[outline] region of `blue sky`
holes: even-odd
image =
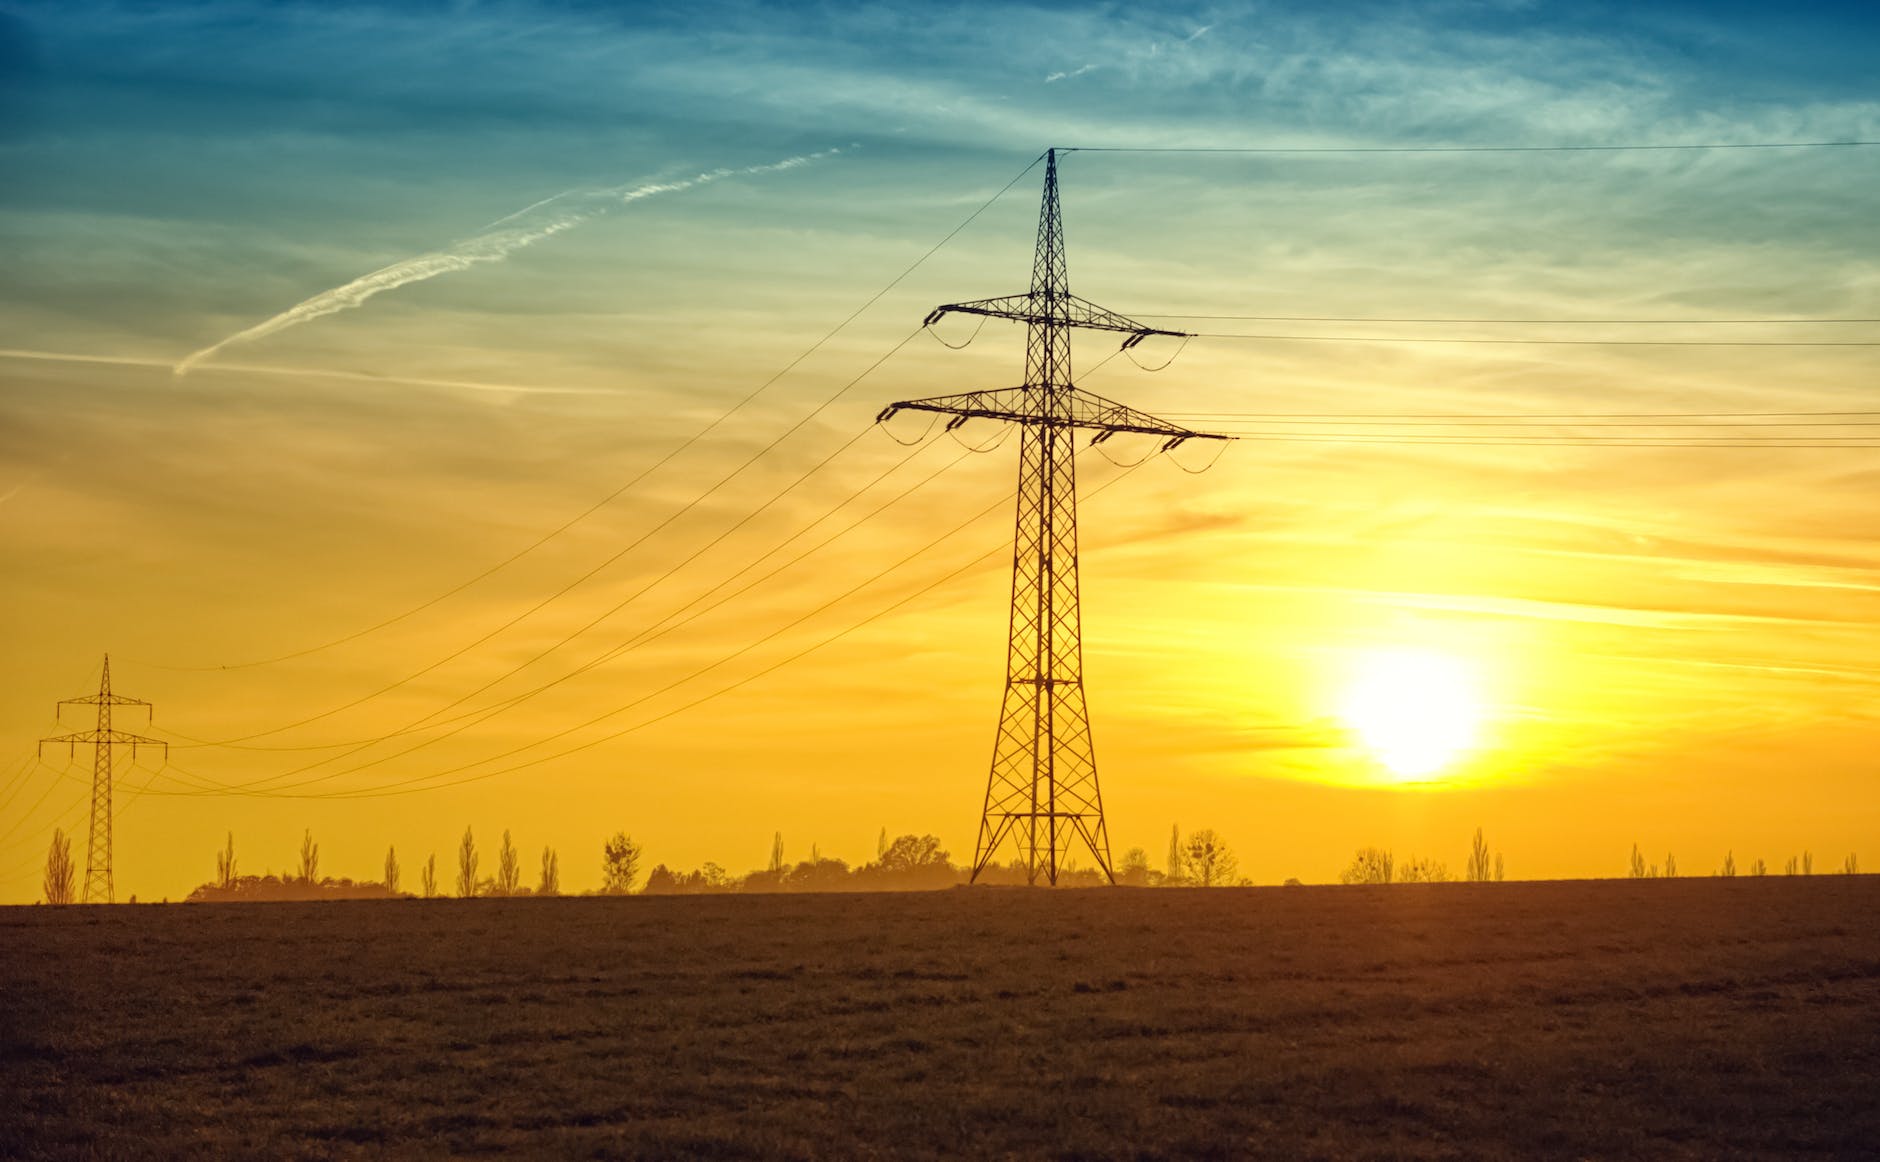
[[[149,4],[0,4],[0,540],[17,660],[0,684],[0,734],[23,755],[104,648],[122,653],[126,681],[204,738],[259,728],[372,690],[576,573],[767,442],[905,337],[934,304],[1020,290],[1030,267],[1036,172],[725,428],[534,562],[400,636],[237,680],[158,668],[265,655],[356,629],[447,588],[588,506],[805,351],[1052,145],[1292,147],[1701,143],[1880,139],[1872,6],[1388,3],[1349,5]],[[1200,478],[1153,463],[1112,494],[1088,539],[1093,694],[1120,847],[1155,843],[1172,817],[1253,837],[1277,799],[1316,823],[1246,866],[1257,876],[1314,875],[1350,842],[1461,843],[1483,817],[1526,841],[1533,871],[1578,872],[1580,847],[1626,846],[1594,822],[1559,840],[1536,821],[1624,788],[1675,840],[1720,847],[1732,820],[1691,814],[1670,766],[1718,762],[1783,842],[1874,825],[1833,807],[1862,735],[1870,551],[1871,468],[1850,455],[1244,445]],[[1880,316],[1876,149],[1635,154],[1226,156],[1071,153],[1062,162],[1074,288],[1123,313],[1505,318]],[[652,730],[556,777],[656,832],[676,863],[837,822],[860,856],[883,822],[967,842],[990,723],[1003,579],[981,575],[831,651],[829,664],[685,730]],[[1873,358],[1862,349],[1536,348],[1198,341],[1158,376],[1112,360],[1088,386],[1153,411],[1522,412],[1791,410],[1870,407]],[[1360,759],[1325,756],[1325,705],[1308,694],[1346,651],[1439,635],[1506,663],[1504,782],[1407,814],[1399,796],[1347,799]],[[536,717],[462,743],[462,760],[500,749],[761,632],[1009,490],[1010,459],[978,456],[914,499],[902,523],[843,542],[828,565]],[[922,337],[697,511],[704,538],[863,430],[886,401],[1013,381],[1016,337],[996,332],[956,355]],[[557,227],[497,256],[224,349],[180,379],[174,363],[375,270],[452,250],[517,211],[508,228]],[[683,538],[596,581],[593,600],[424,686],[381,718],[337,719],[329,738],[372,733],[556,635],[690,548]],[[462,816],[587,843],[564,803],[535,804],[500,779],[385,823],[386,832]],[[647,797],[603,777],[618,766],[722,770],[753,811],[729,836],[683,794]],[[20,777],[45,807],[0,840],[0,892],[24,893],[68,788],[30,765]],[[894,462],[888,442],[859,444],[753,527],[780,531]],[[233,818],[289,847],[311,813],[372,849],[386,839],[337,806],[259,801]],[[140,809],[207,853],[231,816],[153,795]],[[1803,745],[1820,749],[1821,793],[1778,803],[1770,775]],[[810,729],[816,706],[898,690],[872,722]],[[238,779],[271,756],[202,756],[205,777]],[[151,847],[151,882],[186,891],[193,870]],[[872,773],[912,750],[925,766],[885,786]]]

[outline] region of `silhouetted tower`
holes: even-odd
[[[90,831],[82,902],[114,902],[112,859],[112,802],[113,746],[130,745],[134,756],[139,745],[153,745],[168,748],[164,741],[113,729],[112,708],[116,706],[140,706],[146,708],[147,718],[153,713],[149,702],[117,695],[111,691],[109,657],[106,653],[98,694],[59,701],[57,709],[61,715],[64,705],[96,705],[97,721],[93,730],[42,739],[38,747],[42,754],[45,743],[66,742],[71,753],[79,743],[90,743],[95,749],[90,813]]]
[[[1018,423],[1022,432],[1005,689],[971,875],[975,880],[1009,837],[1014,841],[1033,884],[1041,873],[1054,885],[1074,840],[1088,847],[1105,876],[1114,880],[1083,682],[1076,521],[1075,430],[1093,430],[1093,445],[1121,432],[1163,436],[1165,451],[1189,439],[1224,439],[1156,419],[1073,386],[1069,335],[1076,328],[1123,333],[1125,350],[1152,335],[1186,336],[1146,326],[1069,293],[1055,154],[1049,149],[1031,287],[1028,293],[939,306],[926,318],[929,325],[950,311],[1013,320],[1027,325],[1026,375],[1021,386],[894,403],[879,415],[884,421],[901,409],[950,414],[949,430],[977,417]]]

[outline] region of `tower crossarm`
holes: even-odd
[[[133,748],[146,745],[163,747],[167,756],[168,741],[113,729],[95,729],[62,735],[46,737],[38,740],[41,754],[46,744],[64,742],[71,748],[79,744],[129,745]]]
[[[1193,430],[1158,418],[1077,387],[1061,393],[1047,411],[1041,411],[1039,395],[1023,386],[896,402],[879,413],[878,422],[884,422],[900,411],[922,411],[955,416],[948,428],[957,427],[969,419],[980,418],[1020,423],[1084,429],[1095,431],[1094,444],[1118,434],[1132,433],[1164,437],[1167,449],[1191,439],[1226,440],[1233,437]]]
[[[925,325],[931,325],[950,313],[964,313],[1034,324],[1051,323],[1058,325],[1123,333],[1129,335],[1123,347],[1132,347],[1151,336],[1191,337],[1188,333],[1150,327],[1075,295],[1050,295],[1034,291],[1023,294],[1005,296],[939,306],[926,316]]]

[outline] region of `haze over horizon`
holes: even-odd
[[[55,825],[83,852],[90,755],[35,743],[90,724],[53,704],[92,692],[106,651],[118,692],[149,700],[174,764],[124,770],[116,835],[118,898],[178,898],[209,878],[228,831],[248,871],[288,868],[308,827],[330,873],[372,878],[387,847],[446,863],[463,828],[559,849],[567,888],[592,887],[604,836],[629,830],[653,863],[760,868],[778,830],[790,854],[871,858],[878,830],[938,834],[957,860],[970,856],[1000,692],[1015,441],[980,423],[948,436],[911,414],[874,427],[887,402],[1019,382],[1023,334],[953,316],[920,334],[931,307],[1025,289],[1045,147],[1087,148],[1060,157],[1071,287],[1112,310],[1203,336],[1117,354],[1112,336],[1078,337],[1078,384],[1152,413],[1246,437],[1223,453],[1114,439],[1081,458],[1085,670],[1113,848],[1161,854],[1171,825],[1220,831],[1256,883],[1330,880],[1361,844],[1460,863],[1479,824],[1519,878],[1622,874],[1632,842],[1703,875],[1725,859],[1880,860],[1873,753],[1880,556],[1873,543],[1880,302],[1879,148],[1380,153],[1322,149],[1880,142],[1871,8],[1411,2],[1246,13],[1207,5],[827,7],[546,3],[280,6],[13,3],[0,12],[0,234],[11,257],[0,287],[0,598],[9,648],[0,694],[0,903],[30,903]],[[853,496],[782,560],[907,493],[794,567],[653,638],[723,580]],[[670,461],[535,552],[392,625],[311,653],[454,590],[592,507],[678,449]],[[414,751],[413,723],[478,711],[569,674],[542,694]],[[1094,152],[1095,147],[1300,149],[1293,153]]]

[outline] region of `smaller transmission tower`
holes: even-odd
[[[138,745],[153,745],[168,748],[164,741],[113,729],[112,708],[116,706],[144,706],[148,721],[153,713],[150,702],[114,694],[111,689],[109,655],[105,655],[99,691],[94,695],[59,701],[57,711],[61,714],[65,705],[96,705],[96,729],[41,739],[39,747],[41,754],[46,743],[66,742],[70,754],[83,742],[95,748],[86,872],[81,901],[114,903],[112,860],[112,804],[113,746],[130,745],[134,760]]]

